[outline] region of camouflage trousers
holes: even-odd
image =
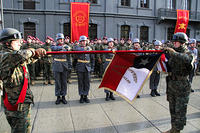
[[[167,84],[167,99],[169,102],[169,106],[171,118],[171,122],[172,128],[174,128],[178,130],[183,130],[183,129],[186,124],[187,105],[188,104],[190,91],[191,86],[188,80],[178,80],[180,81],[173,80],[169,80]]]
[[[8,122],[11,127],[11,133],[30,133],[31,131],[30,115],[30,108],[31,110],[30,104],[25,104],[23,108],[23,111],[9,111],[5,109],[5,112],[6,118]]]

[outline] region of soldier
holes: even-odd
[[[157,96],[161,96],[160,95],[157,91],[160,78],[160,70],[159,72],[157,67],[158,66],[156,66],[153,71],[150,77],[150,87],[151,91],[150,95],[153,97]],[[160,50],[162,44],[159,40],[155,40],[157,41],[154,41],[155,50]]]
[[[29,48],[24,50],[20,50],[21,44],[21,34],[18,30],[11,28],[6,28],[0,32],[0,41],[3,45],[3,49],[0,54],[0,78],[3,82],[3,98],[4,110],[6,117],[7,120],[11,127],[11,132],[14,133],[30,133],[31,131],[30,114],[30,104],[33,103],[33,95],[31,90],[28,85],[29,75],[26,63],[30,63],[40,56],[42,56],[46,54],[45,50],[41,48],[37,49]]]
[[[194,57],[194,65],[193,63],[194,67],[193,70],[190,72],[189,77],[189,81],[191,84],[192,85],[193,78],[196,70],[197,69],[198,61],[198,50],[194,47],[196,47],[196,39],[189,39],[189,47],[188,48],[190,52],[191,52]],[[191,92],[195,92],[194,91],[191,87]]]
[[[193,67],[192,65],[193,57],[187,48],[185,44],[187,43],[188,39],[187,35],[185,33],[179,32],[175,34],[174,33],[172,41],[174,45],[174,49],[168,47],[163,49],[169,52],[170,56],[168,63],[169,67],[171,68],[171,72],[169,72],[167,78],[166,77],[167,85],[167,92],[166,90],[167,95],[167,99],[169,103],[169,107],[171,116],[171,129],[164,133],[180,133],[181,129],[182,131],[183,129],[186,124],[186,119],[187,105],[189,100],[189,96],[191,89],[191,85],[189,82],[188,77]]]
[[[88,99],[88,95],[90,87],[90,74],[91,68],[90,59],[90,55],[88,54],[78,54],[77,57],[78,60],[77,61],[76,70],[78,78],[78,87],[80,98],[80,103],[90,103],[90,100]],[[76,51],[86,51],[90,50],[90,48],[86,46],[87,37],[83,35],[84,36],[80,36],[79,43],[80,41],[80,46],[76,47]]]
[[[46,56],[42,58],[44,66],[44,77],[45,79],[44,84],[47,85],[48,85],[48,83],[52,85],[54,84],[53,81],[52,65],[53,59],[51,55],[46,55]],[[52,38],[48,36],[47,35],[45,43],[42,47],[47,51],[51,51],[51,42]]]
[[[36,70],[35,63],[31,63],[31,64],[26,65],[28,66],[28,68],[30,75],[30,83],[31,85],[35,85],[36,76],[36,72],[35,68]],[[37,48],[36,45],[32,42],[34,38],[35,37],[29,36],[27,38],[27,43],[23,45],[22,49],[34,48],[35,50]]]
[[[128,48],[125,44],[125,42],[124,38],[121,38],[120,42],[117,47],[117,50],[128,50]]]
[[[57,96],[57,99],[55,103],[56,105],[61,103],[59,102],[62,102],[63,104],[67,104],[67,99],[66,101],[65,97],[67,93],[67,77],[68,63],[70,63],[69,59],[68,61],[66,55],[54,55],[53,65],[52,66],[55,82],[55,96]],[[58,33],[56,36],[57,44],[55,45],[51,45],[52,52],[53,51],[67,51],[68,46],[66,45],[64,45],[64,35],[62,33]],[[61,98],[62,95],[62,100]]]
[[[107,53],[109,54],[105,54],[103,55],[104,59],[103,57],[104,72],[105,72],[106,69],[109,64],[112,60],[113,56],[113,53]],[[108,48],[105,49],[105,51],[113,51],[113,52],[117,50],[114,46],[114,42],[113,38],[108,38],[107,42],[108,40]],[[111,92],[108,90],[104,90],[105,94],[106,92],[106,96],[105,100],[108,101],[111,99],[111,100],[115,100],[115,97],[113,96],[113,92]]]

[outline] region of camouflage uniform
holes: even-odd
[[[30,60],[31,55],[32,57],[32,52],[29,50],[25,50],[15,51],[5,48],[7,49],[2,50],[0,56],[0,71],[1,79],[3,82],[3,87],[8,96],[8,100],[12,106],[13,105],[17,102],[17,101],[23,85],[23,82],[24,78],[23,74],[22,63],[27,69],[26,62],[30,62],[35,60]],[[31,125],[30,122],[30,104],[33,103],[33,96],[32,92],[28,86],[26,93],[25,100],[23,104],[21,104],[22,109],[17,111],[8,111],[6,107],[4,107],[5,109],[5,114],[9,124],[10,124],[12,133],[25,133],[30,132]]]
[[[171,118],[172,129],[176,129],[178,131],[182,130],[186,124],[186,120],[187,106],[189,99],[189,97],[191,86],[190,82],[189,84],[188,76],[192,67],[191,62],[193,57],[189,53],[189,52],[186,47],[180,46],[182,47],[177,48],[173,48],[177,51],[174,53],[172,53],[170,54],[171,58],[170,58],[168,63],[170,68],[171,68],[171,72],[169,72],[169,76],[167,76],[167,99],[169,102],[169,106],[170,110]]]

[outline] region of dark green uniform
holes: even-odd
[[[167,78],[167,99],[169,102],[169,106],[170,110],[171,118],[172,129],[174,129],[178,131],[182,130],[186,124],[186,120],[187,106],[189,99],[189,97],[191,86],[190,82],[189,84],[188,76],[192,68],[192,67],[191,63],[193,58],[191,54],[190,56],[188,49],[182,46],[181,47],[174,49],[176,50],[176,52],[170,54],[171,58],[170,58],[168,63],[171,69],[171,72],[169,72],[169,76]]]

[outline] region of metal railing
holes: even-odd
[[[171,19],[176,19],[177,18],[177,14],[176,9],[169,9],[165,8],[162,8],[158,9],[158,17],[160,18],[164,18],[162,17],[166,18]],[[200,19],[200,12],[193,11],[189,11],[189,17],[190,21],[199,21]]]

